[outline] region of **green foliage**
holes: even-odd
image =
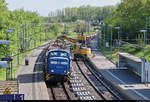
[[[14,33],[10,34],[9,32],[8,37],[11,42],[9,46],[9,51],[12,52],[14,53],[12,54],[17,54],[18,52],[18,48],[20,49],[24,46],[25,46],[25,41],[28,42],[30,42],[30,48],[33,48],[35,43],[34,44],[34,40],[38,40],[36,42],[36,46],[40,44],[42,43],[40,42],[45,42],[45,39],[49,39],[55,37],[54,35],[55,35],[59,34],[60,30],[60,26],[56,23],[57,24],[52,24],[52,28],[49,27],[47,32],[45,32],[46,27],[45,24],[40,24],[40,23],[45,21],[45,19],[44,17],[40,17],[37,12],[34,12],[26,11],[23,9],[18,9],[13,11],[9,11],[7,8],[7,4],[6,4],[5,0],[0,0],[0,40],[6,40],[6,30],[10,30],[11,28],[15,28],[15,29]],[[0,45],[0,57],[6,57],[6,45]],[[30,34],[30,39],[27,39],[28,35],[29,32]],[[19,42],[19,45],[16,44]],[[25,37],[26,35],[26,39],[24,39]],[[39,40],[41,39],[42,41]],[[24,24],[24,28],[23,26]],[[18,33],[19,31],[19,35]],[[24,35],[23,33],[24,31]],[[24,45],[23,44],[24,42]]]
[[[122,0],[122,2],[117,6],[116,10],[115,10],[108,16],[107,17],[104,22],[106,23],[104,24],[112,24],[113,27],[120,26],[121,28],[121,38],[125,38],[125,33],[128,33],[129,37],[129,39],[136,39],[138,35],[140,30],[143,29],[145,29],[146,21],[146,17],[150,17],[150,0]],[[113,30],[113,38],[117,38],[117,30]],[[150,23],[150,20],[148,20],[148,24]],[[150,38],[150,35],[148,35],[148,38]],[[148,25],[148,28],[149,28],[150,25]],[[149,31],[148,32],[149,34]]]
[[[144,42],[143,39],[144,39],[142,35],[139,34],[137,37],[137,43],[139,46],[143,46]]]
[[[62,10],[58,10],[54,12],[50,12],[49,15],[49,16],[46,21],[51,22],[57,21],[60,22],[74,22],[78,20],[80,20],[89,21],[89,20],[94,22],[97,23],[97,21],[100,21],[105,19],[110,13],[111,12],[115,9],[114,8],[113,6],[97,7],[93,7],[88,5],[86,6],[81,6],[78,8],[75,7],[71,8],[66,8]]]

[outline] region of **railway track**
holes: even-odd
[[[111,84],[106,81],[104,77],[103,79],[103,76],[94,69],[91,65],[92,64],[89,64],[86,60],[84,63],[86,66],[94,76],[108,91],[111,95],[112,94],[113,97],[118,100],[124,100],[125,98],[116,90],[111,86]]]
[[[68,83],[67,82],[63,83],[62,81],[62,83],[50,82],[51,83],[47,83],[47,86],[50,100],[74,100],[75,99],[73,95],[72,94],[72,93],[69,89]]]
[[[104,100],[100,97],[99,96],[91,86],[87,80],[85,78],[79,69],[75,61],[74,60],[72,64],[73,66],[72,70],[73,70],[71,75],[70,86],[73,92],[79,101],[80,100]]]
[[[102,76],[95,70],[93,69],[89,62],[88,64],[87,61],[83,62],[84,61],[73,61],[73,66],[77,66],[73,68],[71,79],[69,85],[67,82],[63,83],[59,83],[49,82],[47,84],[46,82],[49,95],[50,100],[122,100],[122,98],[114,89],[110,87],[109,83],[105,82]],[[86,84],[85,82],[86,79]]]
[[[89,67],[89,63],[85,61],[86,62],[80,61],[76,61],[76,63],[79,69],[85,78],[97,93],[102,99],[103,100],[121,100],[123,99],[122,96],[119,95],[119,93],[116,93],[118,92],[111,87],[110,89],[110,85],[107,85],[109,84],[105,82],[101,75],[94,70],[95,69],[90,66]]]
[[[46,82],[46,83],[49,96],[49,99],[52,100],[76,100],[76,98],[72,93],[70,90],[70,88],[68,82],[55,82],[50,81]],[[51,45],[48,49],[48,50],[51,49],[56,48],[52,46]]]

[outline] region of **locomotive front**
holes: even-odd
[[[54,81],[67,81],[69,73],[70,73],[70,55],[67,51],[61,50],[53,50],[55,51],[50,51],[47,57],[47,74],[49,77],[48,76],[47,80]]]

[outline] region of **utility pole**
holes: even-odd
[[[90,31],[90,25],[89,14],[89,7],[88,10],[88,35]]]
[[[10,61],[8,61],[9,66],[6,70],[6,80],[10,80]],[[13,33],[15,29],[15,28],[10,29],[12,30],[6,30],[6,40],[8,41],[9,40],[8,35],[8,33]],[[10,59],[10,54],[9,47],[8,43],[6,49],[6,53],[7,59],[9,57]],[[12,72],[12,61],[11,63],[11,72]],[[11,74],[12,74],[12,73],[11,73]]]
[[[34,49],[36,47],[36,43],[35,36],[34,37]],[[34,36],[35,34],[35,23],[34,25]]]
[[[41,43],[41,24],[40,26],[40,45]]]
[[[114,28],[118,30],[118,53],[120,50],[120,42],[121,44],[120,39],[120,27],[116,27]]]
[[[26,25],[25,23],[25,30],[24,28],[25,32],[25,39],[24,37],[25,41],[25,44],[24,42],[25,48],[24,49],[24,53],[26,53],[26,51],[27,45],[26,47],[27,43],[27,38],[26,40],[27,36]]]
[[[120,20],[120,35],[122,35],[122,22],[124,21]]]
[[[108,47],[107,51],[108,50],[109,51],[109,23],[107,26],[107,35],[108,37],[106,37],[108,45],[107,47]]]
[[[145,59],[145,53],[146,41],[146,34],[147,30],[140,30],[140,32],[144,33],[144,56],[143,56]]]
[[[105,44],[106,46],[105,41],[105,24],[103,24],[104,28],[104,56],[105,54]]]
[[[19,33],[20,35],[19,28],[18,26],[17,33],[17,39],[18,37],[17,44],[18,49],[17,62],[18,66],[19,64],[19,52],[20,54],[19,50],[19,46],[20,38]]]
[[[45,29],[45,42],[46,40],[46,27]]]
[[[22,48],[23,46],[23,56],[21,57],[24,57],[24,48],[25,50],[24,42],[25,44],[24,37],[24,24],[22,27],[23,34],[22,39],[23,43]]]
[[[112,58],[112,25],[110,25],[111,29],[111,60]]]
[[[30,22],[28,25],[28,50],[30,46]]]
[[[147,37],[148,25],[148,17],[146,17],[146,28],[147,32],[146,30],[145,34],[146,39]],[[146,45],[147,43],[147,38],[146,40]]]
[[[6,80],[9,80],[10,78],[10,62],[8,60],[9,68],[6,69]],[[8,50],[9,45],[7,45],[6,50],[6,57],[9,57],[9,48]],[[9,40],[8,35],[8,31],[6,31],[6,40]]]

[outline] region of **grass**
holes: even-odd
[[[13,59],[13,63],[12,76],[13,80],[16,76],[16,74],[19,68],[18,63],[17,65],[18,58],[17,60],[17,56],[14,56]],[[30,45],[29,49],[33,49],[34,47],[38,47],[38,46],[43,44],[47,42],[48,41],[42,41],[41,44],[39,40],[37,41],[36,42],[36,46],[34,46],[34,42],[33,39],[30,43]],[[23,53],[20,53],[19,57],[19,61],[21,65],[24,60],[24,56],[25,57],[31,53],[32,51],[33,50],[26,52],[25,52],[23,57]],[[0,80],[6,80],[6,68],[1,68],[0,71]],[[13,52],[16,54],[18,53],[17,48],[17,46],[10,45],[12,46],[10,46],[12,50],[13,46],[15,49],[13,49]],[[46,34],[50,37],[47,38],[53,38],[56,36],[53,34]],[[11,74],[11,69],[10,72]],[[42,39],[44,39],[43,37]]]
[[[14,56],[13,59],[13,65],[12,74],[12,78],[15,78],[17,72],[19,68],[18,64],[17,63],[18,61],[17,56]],[[19,53],[18,52],[17,42],[15,41],[11,43],[10,47],[10,51],[14,53],[15,54]],[[30,41],[30,45],[29,49],[33,49],[33,48],[38,46],[46,42],[47,41],[42,41],[41,44],[39,39],[35,39],[37,40],[36,42],[36,46],[34,46],[34,41],[32,41],[34,40]],[[24,54],[22,53],[20,53],[19,57],[19,61],[20,65],[22,62],[23,64],[24,58],[25,57],[31,53],[33,51],[30,51],[26,52]],[[6,80],[6,69],[2,68],[0,70],[0,80]],[[68,37],[74,38],[78,36],[78,34],[77,34],[71,31],[74,31],[70,29],[73,29],[71,28],[70,27],[69,33],[70,35]],[[46,34],[46,38],[48,39],[50,38],[54,38],[57,36],[51,33],[53,32],[50,33],[50,32]],[[42,35],[41,38],[43,40],[45,40],[45,33],[42,32],[41,35]],[[94,34],[94,32],[88,32],[90,33],[86,32],[84,33],[85,35],[90,34]],[[40,38],[40,35],[38,34],[36,34],[36,38]],[[61,34],[56,35],[58,36]]]
[[[142,58],[144,56],[144,52],[143,49],[137,48],[133,48],[133,46],[126,44],[122,45],[120,48],[120,52],[125,52],[133,55],[137,57]],[[146,45],[145,56],[146,60],[149,61],[150,61],[150,45]],[[118,47],[113,47],[112,55],[112,59],[110,59],[114,62],[118,62],[118,56],[116,51],[115,53],[115,48],[116,48]],[[111,56],[110,47],[109,50],[105,50],[105,53],[106,57],[111,58]],[[104,47],[101,47],[102,52],[104,53]]]
[[[70,35],[68,37],[74,38],[78,36],[78,34],[73,32],[70,32]],[[85,35],[90,34],[94,34],[96,32],[91,32],[87,33],[89,32],[84,32]]]

